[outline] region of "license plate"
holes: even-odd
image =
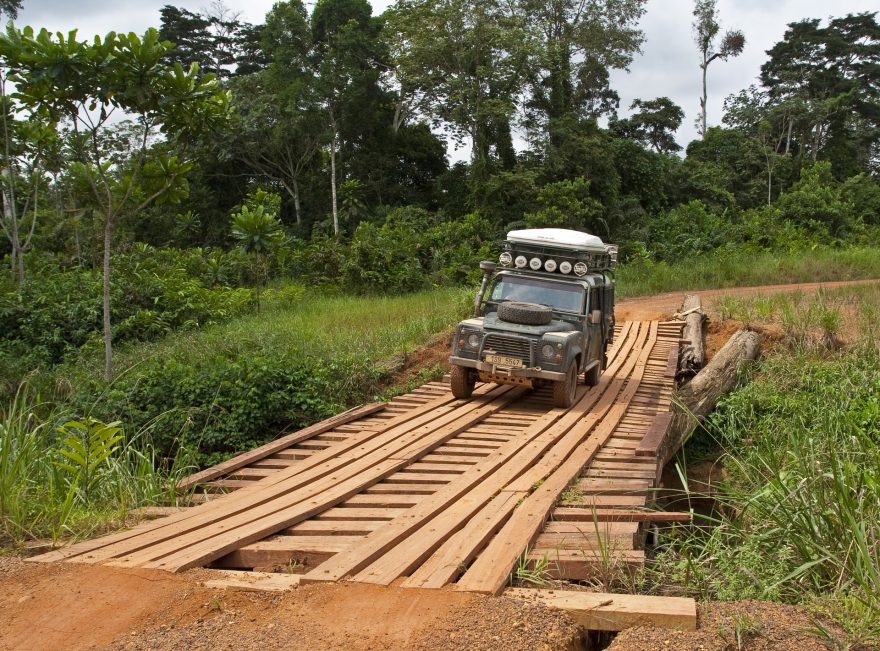
[[[523,366],[523,361],[518,358],[499,355],[492,354],[488,354],[484,357],[486,362],[503,366],[519,368]]]

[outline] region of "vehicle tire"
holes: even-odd
[[[588,386],[596,386],[599,382],[603,366],[602,362],[598,363],[589,370],[585,372],[585,384]]]
[[[574,404],[578,380],[578,373],[577,362],[573,362],[569,368],[564,380],[555,382],[553,386],[553,404],[557,407],[568,408]]]
[[[450,379],[451,389],[454,396],[460,399],[467,399],[471,398],[475,385],[476,379],[474,374],[468,368],[455,365],[451,368]]]
[[[544,305],[514,301],[506,301],[499,304],[497,312],[499,318],[504,321],[524,325],[544,325],[550,322],[552,318],[552,308]]]

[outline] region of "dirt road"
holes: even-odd
[[[672,292],[652,296],[624,299],[617,302],[615,313],[616,321],[662,319],[675,313],[680,306],[685,292]],[[706,305],[713,300],[726,295],[742,296],[788,292],[814,292],[821,287],[829,289],[838,287],[875,284],[880,283],[880,279],[867,280],[824,282],[747,287],[692,291],[687,293],[699,295]]]
[[[41,564],[0,557],[0,650],[160,649],[237,649],[272,650],[358,649],[366,651],[456,649],[495,649],[563,651],[578,648],[579,631],[563,613],[507,599],[494,599],[448,590],[418,590],[351,584],[307,586],[283,593],[238,592],[204,588],[201,583],[217,573],[201,569],[181,574],[74,564]]]

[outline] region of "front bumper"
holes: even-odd
[[[562,372],[550,371],[537,368],[514,368],[497,365],[479,360],[460,357],[453,355],[449,357],[450,364],[474,369],[478,371],[496,376],[505,376],[521,378],[536,378],[553,381],[562,381],[566,379],[566,374]]]

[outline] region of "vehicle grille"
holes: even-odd
[[[522,359],[526,366],[531,366],[531,346],[529,340],[525,339],[507,337],[501,335],[491,334],[486,336],[483,346],[483,354],[490,351],[496,354]]]

